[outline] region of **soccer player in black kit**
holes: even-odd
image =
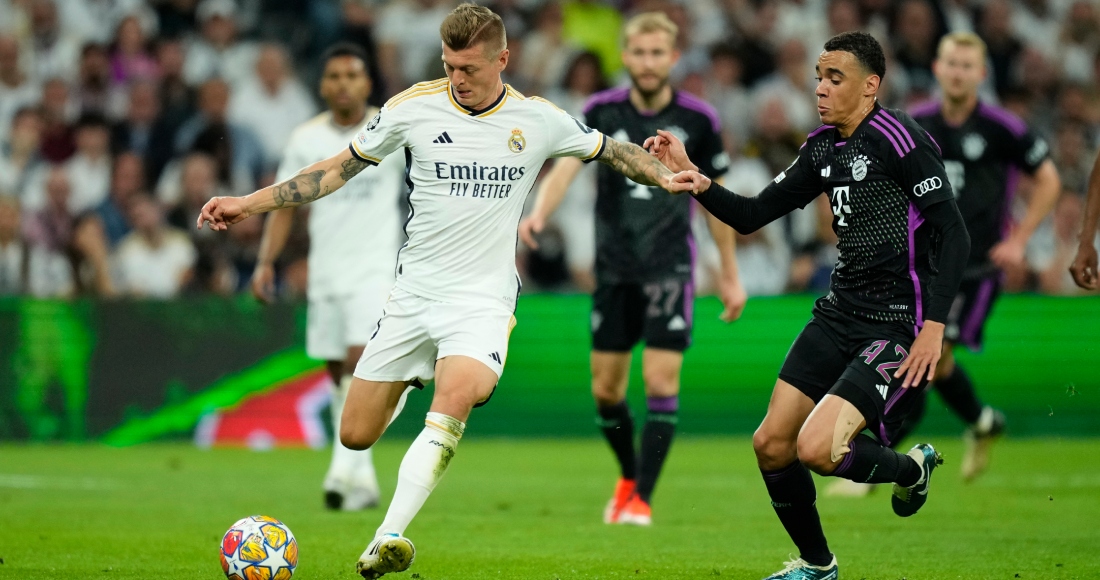
[[[675,182],[693,182],[694,197],[718,218],[744,233],[753,231],[826,193],[831,202],[839,252],[828,295],[815,302],[812,318],[793,344],[782,366],[765,417],[752,439],[757,459],[776,513],[801,554],[769,580],[836,580],[838,565],[827,544],[815,505],[816,493],[811,472],[870,483],[894,483],[893,512],[903,517],[914,515],[927,501],[931,472],[942,461],[930,444],[918,444],[904,455],[889,448],[913,403],[934,372],[941,353],[945,324],[969,255],[970,243],[936,145],[908,115],[878,106],[876,95],[886,67],[881,45],[867,33],[849,32],[830,38],[818,60],[816,95],[823,126],[811,132],[795,161],[755,198],[738,196],[700,174],[674,135],[662,131],[646,145],[677,174]]]
[[[601,428],[620,466],[620,477],[603,516],[606,524],[651,525],[651,495],[671,445],[676,425],[683,353],[690,344],[694,287],[692,276],[695,248],[690,225],[694,202],[688,197],[670,197],[652,188],[638,185],[600,167],[596,203],[596,286],[591,317],[592,345],[592,386]],[[710,175],[716,178],[724,173],[730,161],[724,152],[717,112],[700,99],[671,89],[668,76],[679,55],[676,46],[677,26],[661,12],[637,14],[624,27],[623,62],[631,78],[631,85],[594,94],[585,106],[585,124],[613,138],[640,144],[658,129],[666,129],[678,135]],[[520,225],[520,236],[534,248],[534,236],[564,198],[568,186],[582,166],[580,160],[560,159],[541,184],[532,212]],[[737,277],[732,229],[707,214],[709,227],[722,257],[718,288],[725,309],[721,318],[728,323],[738,317],[745,304],[745,294]],[[644,339],[643,370],[648,414],[641,436],[640,455],[635,452],[633,420],[626,399],[632,347]]]
[[[974,33],[952,33],[942,38],[933,68],[943,94],[943,100],[914,107],[909,113],[941,147],[944,164],[971,239],[971,251],[960,289],[948,316],[944,352],[932,384],[951,409],[967,424],[966,452],[960,466],[964,480],[972,480],[987,467],[990,445],[1003,430],[1005,421],[1002,413],[980,403],[968,375],[955,361],[952,350],[957,343],[976,351],[981,348],[984,324],[1000,291],[1001,268],[1024,265],[1026,242],[1055,205],[1062,188],[1046,142],[1034,135],[1022,120],[1006,110],[980,100],[977,91],[986,76],[986,45]],[[1013,226],[1010,212],[1019,170],[1031,175],[1034,183],[1026,214]]]

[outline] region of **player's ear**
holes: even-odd
[[[505,70],[508,64],[510,55],[510,51],[506,48],[501,51],[501,52],[497,59],[497,62],[499,66],[501,71]]]
[[[881,82],[881,78],[876,74],[871,74],[864,80],[864,87],[863,96],[872,97],[877,94]]]

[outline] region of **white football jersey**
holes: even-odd
[[[394,277],[396,256],[403,240],[401,198],[406,192],[403,160],[395,156],[376,167],[366,169],[335,192],[310,205],[309,224],[310,240],[308,294],[313,299],[332,296],[353,294],[369,280]],[[348,140],[354,138],[359,127],[340,127],[333,122],[331,112],[326,112],[295,128],[277,172],[278,182],[291,177],[304,167],[330,157],[347,146]],[[368,110],[368,118],[376,114],[376,110]]]
[[[410,197],[410,216],[406,229],[409,239],[398,255],[396,287],[426,298],[449,303],[487,303],[514,308],[520,284],[515,265],[517,228],[526,198],[546,158],[570,156],[588,160],[598,157],[604,146],[604,135],[587,127],[547,101],[537,98],[527,98],[507,85],[497,103],[477,114],[455,101],[447,78],[416,85],[393,98],[351,141],[352,152],[361,160],[376,164],[403,147],[413,188]]]

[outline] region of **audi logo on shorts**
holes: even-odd
[[[940,177],[933,176],[922,181],[914,186],[913,190],[914,196],[921,197],[928,193],[936,190],[943,186]]]

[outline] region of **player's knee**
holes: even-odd
[[[810,433],[802,432],[797,439],[797,456],[800,462],[807,466],[810,470],[822,475],[826,475],[832,472],[835,466],[831,456],[832,452],[831,441],[814,435]]]
[[[785,437],[780,436],[768,430],[766,426],[762,425],[753,433],[753,447],[761,467],[782,467],[791,463],[796,457],[795,442]]]
[[[381,433],[375,433],[368,429],[358,426],[347,420],[343,420],[340,429],[339,435],[341,444],[345,447],[352,450],[365,450],[370,448],[380,438]]]
[[[678,395],[679,391],[679,379],[678,374],[674,372],[670,372],[665,369],[645,369],[643,373],[646,395],[650,397],[669,397]]]

